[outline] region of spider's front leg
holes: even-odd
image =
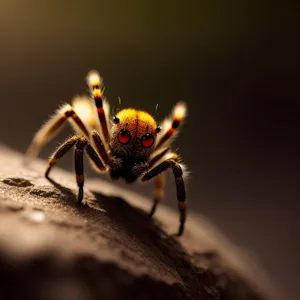
[[[78,202],[81,202],[83,198],[84,174],[83,155],[84,149],[95,166],[99,171],[106,171],[106,166],[102,161],[97,153],[85,137],[73,136],[64,142],[52,155],[49,160],[49,165],[45,173],[46,178],[49,178],[49,174],[51,169],[62,156],[64,155],[76,144],[75,154],[74,155],[75,165],[76,179],[79,190],[78,191]]]
[[[186,195],[184,182],[183,177],[183,173],[182,169],[180,165],[176,160],[178,155],[172,153],[172,157],[167,159],[154,168],[144,174],[141,179],[143,181],[147,181],[159,175],[163,172],[170,168],[172,168],[176,186],[177,193],[178,207],[180,215],[180,224],[177,236],[181,236],[184,230],[184,226],[186,218]],[[155,211],[156,204],[154,203],[155,207],[153,208]]]

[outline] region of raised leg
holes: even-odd
[[[68,103],[56,111],[56,112],[52,118],[45,123],[35,135],[32,142],[27,151],[27,156],[33,157],[38,155],[43,145],[48,141],[55,136],[55,135],[59,130],[65,123],[65,121],[69,119],[72,123],[74,125],[75,129],[78,133],[82,134],[88,138],[89,135],[86,127],[74,110]]]
[[[87,76],[87,81],[89,86],[97,108],[97,111],[105,143],[109,143],[109,135],[107,119],[106,113],[108,109],[108,107],[106,109],[105,104],[108,106],[109,105],[104,101],[103,92],[103,84],[102,79],[100,75],[97,71],[90,71],[88,75]]]
[[[160,174],[169,168],[172,168],[176,186],[177,193],[178,207],[180,215],[180,224],[178,232],[178,236],[182,235],[186,218],[186,197],[184,181],[182,176],[183,174],[182,169],[179,163],[173,159],[178,155],[174,154],[174,158],[173,157],[166,160],[161,163],[160,164],[143,175],[141,179],[143,181],[147,181]]]
[[[171,138],[175,136],[178,129],[181,123],[185,117],[186,115],[186,107],[185,103],[181,102],[180,102],[175,105],[175,106],[173,110],[172,115],[171,117],[166,119],[163,124],[162,126],[163,132],[162,130],[161,136],[158,140],[156,145],[155,146],[155,150],[159,148],[166,143],[171,140]]]

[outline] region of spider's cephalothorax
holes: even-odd
[[[83,154],[85,150],[96,170],[101,172],[108,171],[112,179],[122,178],[129,183],[137,180],[146,181],[156,177],[156,186],[153,205],[149,216],[154,214],[157,204],[162,200],[164,184],[164,171],[171,168],[174,176],[177,192],[178,207],[180,214],[180,224],[178,235],[182,235],[186,216],[186,199],[182,168],[177,154],[171,151],[170,143],[186,114],[186,107],[184,103],[177,103],[170,117],[165,119],[161,127],[157,125],[153,117],[148,113],[130,108],[121,110],[111,118],[109,112],[109,104],[103,96],[103,86],[102,79],[96,71],[91,71],[86,78],[90,88],[92,97],[76,97],[72,102],[72,106],[68,104],[62,106],[48,122],[44,124],[34,137],[33,141],[27,153],[30,157],[38,154],[44,144],[53,137],[60,127],[68,120],[77,134],[65,141],[52,155],[49,160],[49,165],[45,174],[47,178],[52,167],[69,149],[75,146],[75,167],[77,184],[79,189],[77,201],[81,202],[83,198],[84,177],[83,172]]]
[[[108,162],[110,166],[110,176],[115,179],[122,177],[128,182],[133,182],[141,175],[141,171],[145,171],[147,167],[147,163],[152,152],[158,129],[155,121],[152,116],[145,112],[132,109],[124,109],[117,114],[113,119],[113,124],[111,130],[111,136],[109,146],[111,155],[113,159],[112,163]],[[114,163],[117,161],[121,162],[116,167]]]

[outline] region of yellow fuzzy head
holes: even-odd
[[[110,145],[112,150],[115,155],[120,156],[131,156],[136,158],[141,156],[141,159],[145,159],[149,157],[154,146],[154,145],[158,130],[157,124],[153,117],[149,113],[130,108],[128,109],[124,109],[117,113],[117,114],[113,119],[113,123],[111,139],[111,143]]]

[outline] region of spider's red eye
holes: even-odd
[[[118,137],[118,139],[120,143],[125,144],[126,144],[130,141],[131,137],[130,132],[128,130],[124,129],[123,129],[119,132]]]
[[[154,141],[154,138],[152,134],[148,133],[146,133],[142,138],[142,145],[147,148],[149,148],[153,145]]]

